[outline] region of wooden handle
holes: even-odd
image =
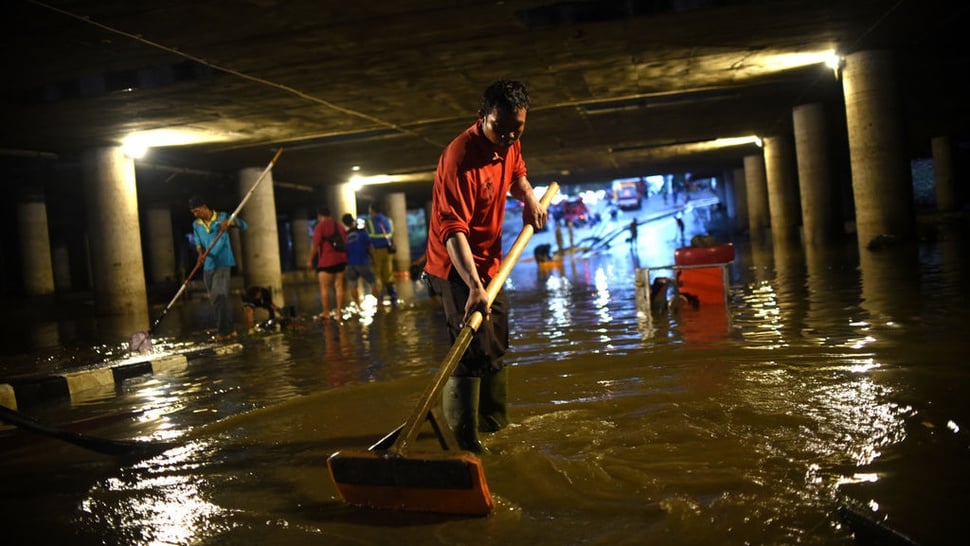
[[[534,235],[535,229],[532,225],[525,225],[504,257],[499,269],[486,288],[488,297],[488,305],[491,306],[521,255],[530,239]],[[540,206],[546,212],[552,200],[559,190],[558,182],[552,182],[540,200]],[[470,318],[467,324],[472,325],[473,330],[477,330],[484,319],[480,312],[476,311]]]

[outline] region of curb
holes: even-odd
[[[127,379],[173,371],[180,371],[186,369],[189,361],[201,358],[235,353],[243,350],[243,345],[239,343],[222,345],[209,345],[172,354],[150,355],[146,357],[137,357],[104,367],[97,367],[48,376],[13,379],[0,384],[0,404],[14,410],[24,407],[52,401],[65,399],[75,402],[83,401],[93,395],[102,393],[104,389],[111,387],[115,388]]]

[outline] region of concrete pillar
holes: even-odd
[[[357,218],[357,210],[355,186],[351,183],[343,183],[328,187],[327,202],[331,211],[332,217],[339,222],[343,215],[348,213]]]
[[[89,149],[82,154],[81,161],[85,187],[89,235],[91,275],[94,291],[96,311],[101,315],[130,315],[136,323],[144,319],[144,330],[148,326],[147,297],[139,223],[135,170],[133,160],[125,156],[120,147]]]
[[[171,211],[167,206],[153,206],[146,211],[147,232],[148,238],[149,277],[152,283],[160,283],[174,279],[176,267],[174,237],[173,233]]]
[[[726,187],[730,180],[731,172],[729,171],[722,171],[721,176],[711,177],[710,182],[713,187],[712,189],[719,202],[724,205],[725,209],[729,208],[729,207],[733,209],[733,204],[730,202],[733,200],[733,196],[729,196],[726,191]]]
[[[63,243],[56,243],[52,249],[52,263],[55,291],[61,293],[70,291],[72,287],[70,253],[67,245]]]
[[[248,228],[240,238],[245,267],[244,274],[244,288],[252,285],[267,287],[271,290],[274,303],[281,306],[285,304],[282,287],[282,271],[278,232],[278,226],[272,172],[268,172],[238,215],[248,223]],[[240,202],[250,191],[265,168],[252,167],[243,169],[239,172],[239,188]]]
[[[765,230],[770,227],[770,219],[764,156],[760,154],[745,156],[744,161],[745,183],[747,198],[749,225],[749,236],[754,237],[761,237]]]
[[[773,241],[782,242],[798,241],[800,237],[801,213],[799,202],[797,171],[792,140],[789,135],[764,137],[764,157],[769,204],[770,220]]]
[[[236,274],[245,277],[246,273],[246,269],[245,265],[246,261],[246,257],[243,252],[242,239],[238,230],[232,229],[226,234],[230,239],[230,243],[236,263]],[[244,215],[242,219],[246,220],[247,219]],[[226,211],[229,215],[232,211]],[[202,274],[201,268],[198,274]],[[196,278],[201,278],[201,276]]]
[[[879,235],[887,235],[899,239],[911,239],[915,233],[915,225],[910,165],[904,129],[900,117],[900,108],[891,54],[887,51],[866,51],[847,55],[843,73],[843,91],[845,104],[858,242],[863,248]]]
[[[932,139],[932,151],[936,191],[937,210],[942,211],[952,211],[958,209],[958,200],[956,188],[956,180],[951,142],[949,137],[937,137]]]
[[[41,197],[37,196],[18,203],[17,214],[22,263],[23,283],[26,294],[34,296],[53,294],[55,287],[53,271],[46,204]]]
[[[793,109],[793,121],[803,228],[802,232],[805,245],[826,244],[837,240],[843,233],[840,195],[835,183],[832,156],[829,145],[829,138],[824,107],[820,102],[798,106]]]
[[[294,211],[291,224],[294,253],[295,267],[299,270],[305,269],[305,265],[309,258],[311,240],[309,228],[310,222],[309,216],[311,213],[307,208],[301,208]]]
[[[402,192],[396,192],[388,195],[385,202],[388,216],[393,223],[393,236],[394,244],[397,250],[394,256],[394,272],[409,272],[411,260],[410,255],[410,245],[408,231],[406,203],[406,195]]]
[[[743,168],[733,169],[732,176],[732,181],[734,209],[732,215],[735,220],[735,229],[740,232],[749,229],[749,221],[745,172]]]

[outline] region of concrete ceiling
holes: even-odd
[[[717,172],[742,166],[742,157],[759,151],[752,144],[696,153],[682,145],[716,138],[789,133],[792,107],[809,102],[825,102],[838,129],[843,112],[840,83],[832,70],[817,62],[799,67],[790,64],[830,48],[843,53],[888,48],[895,55],[913,156],[928,155],[930,138],[944,134],[964,138],[970,117],[964,104],[970,49],[962,34],[968,26],[968,3],[949,0],[760,0],[446,1],[418,0],[355,2],[320,0],[30,0],[4,3],[1,41],[4,49],[0,162],[8,180],[30,181],[36,169],[70,168],[83,148],[116,144],[133,131],[189,130],[194,143],[156,149],[139,164],[139,192],[181,194],[215,182],[203,172],[230,175],[242,167],[265,166],[279,145],[285,150],[274,172],[279,200],[306,201],[305,189],[347,181],[355,164],[363,175],[389,174],[427,180],[443,147],[474,120],[482,88],[496,78],[519,78],[528,84],[533,102],[522,144],[533,183],[605,181],[617,177],[672,172]]]

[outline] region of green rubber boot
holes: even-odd
[[[481,379],[479,411],[479,422],[478,429],[482,432],[495,432],[504,428],[509,424],[507,409],[508,387],[508,368],[506,367],[499,371],[488,374]]]
[[[457,438],[460,449],[476,453],[482,453],[486,451],[478,436],[478,416],[479,394],[481,379],[472,377],[450,377],[447,381],[442,394],[442,401],[445,419]]]

